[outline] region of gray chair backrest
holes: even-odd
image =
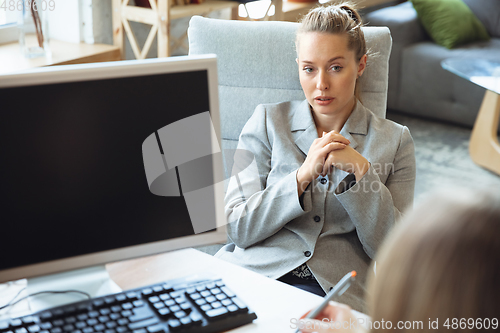
[[[305,99],[299,80],[295,46],[295,34],[299,24],[290,22],[251,22],[211,19],[198,16],[193,16],[190,21],[188,30],[189,46],[189,54],[217,54],[222,140],[223,149],[235,149],[240,132],[258,104],[279,102]],[[375,55],[369,57],[367,69],[360,80],[361,99],[364,105],[380,117],[385,117],[387,97],[388,73],[388,61],[392,44],[389,28],[384,27],[363,27],[368,49]]]

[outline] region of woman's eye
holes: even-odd
[[[313,69],[309,67],[306,67],[302,69],[307,73],[312,73],[313,71]]]
[[[331,66],[331,70],[332,70],[336,72],[340,71],[342,68],[341,66]]]

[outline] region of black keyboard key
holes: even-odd
[[[109,308],[104,308],[99,311],[101,314],[102,315],[107,315],[111,313],[111,309]]]
[[[128,310],[124,310],[126,311],[122,311],[122,313],[121,313],[123,317],[128,317],[132,316],[132,311]]]
[[[199,285],[201,286],[197,286],[196,290],[199,292],[203,291],[207,288],[203,285]]]
[[[230,289],[226,287],[222,287],[221,289],[228,297],[232,297],[236,296]]]
[[[81,315],[77,315],[77,319],[80,321],[83,321],[88,319],[89,318],[87,314],[79,314]]]
[[[128,331],[128,328],[126,327],[118,327],[117,329],[116,327],[116,332],[119,333],[124,333]]]
[[[239,311],[239,309],[236,305],[232,304],[228,306],[227,307],[228,311],[232,313],[235,312]]]
[[[124,294],[120,294],[115,297],[116,302],[117,302],[121,303],[126,301],[127,300],[127,296]]]
[[[222,304],[219,302],[215,302],[211,303],[211,306],[214,308],[218,308],[222,307]]]
[[[103,332],[105,333],[115,333],[117,332],[113,329],[108,329]]]
[[[211,294],[208,290],[203,290],[205,291],[201,291],[200,294],[200,295],[204,297],[208,297],[212,295]]]
[[[142,294],[145,296],[149,296],[152,295],[153,291],[151,288],[146,288],[142,290]]]
[[[190,320],[191,318],[192,323],[197,324],[201,324],[203,319],[201,315],[200,314],[196,312],[192,312],[190,315]]]
[[[10,326],[15,327],[13,328],[22,326],[22,320],[17,318],[18,319],[12,319],[10,323]]]
[[[189,317],[185,317],[180,319],[179,320],[184,327],[188,326],[188,325],[192,324],[192,322],[190,318]]]
[[[186,289],[186,292],[189,294],[195,293],[196,292],[196,288],[192,287],[190,287]]]
[[[204,304],[206,305],[202,305],[201,308],[200,306],[201,310],[206,311],[208,311],[214,308],[210,307],[212,306],[208,304]]]
[[[133,300],[138,299],[138,295],[137,292],[133,292],[133,291],[131,292],[127,292],[126,296],[128,300]]]
[[[158,285],[159,286],[154,286],[153,288],[153,292],[158,293],[160,293],[165,290],[164,289],[163,287]]]
[[[233,304],[230,299],[225,299],[220,302],[225,306],[228,306],[232,304]]]
[[[165,317],[171,314],[171,311],[167,308],[163,308],[159,310],[159,312],[160,316]]]
[[[111,311],[117,313],[115,312],[120,312],[122,310],[121,306],[116,305],[111,307]]]
[[[214,295],[220,294],[221,292],[222,291],[218,288],[213,288],[212,290],[211,288],[211,293]]]
[[[128,318],[130,322],[135,322],[154,317],[154,313],[147,307],[145,306],[143,307],[134,309],[133,311],[134,315]]]
[[[74,330],[75,329],[73,325],[69,324],[70,325],[66,325],[63,327],[63,331],[68,332],[70,332]]]
[[[214,309],[206,311],[205,314],[209,320],[219,319],[220,318],[228,313],[228,311],[226,308],[222,307],[220,308]]]
[[[153,305],[156,309],[160,309],[166,306],[165,305],[163,302],[157,302],[159,303],[154,303]]]
[[[218,300],[223,300],[227,298],[227,296],[223,293],[219,293],[221,294],[217,294],[216,297]]]
[[[129,302],[127,303],[122,304],[122,308],[125,310],[129,310],[133,308],[133,307],[132,303]]]
[[[62,333],[62,329],[60,327],[56,327],[51,330],[49,331],[52,333]]]
[[[43,322],[45,323],[41,323],[40,326],[42,330],[48,330],[52,328],[53,327],[51,322]]]
[[[170,295],[167,293],[159,295],[159,298],[164,301],[168,299],[170,299]]]
[[[201,296],[199,293],[194,293],[189,295],[192,300],[196,300],[202,297]]]
[[[52,313],[54,317],[59,317],[64,315],[64,310],[60,309],[56,309],[58,310],[54,310]]]
[[[109,321],[109,317],[107,316],[101,316],[98,318],[99,322],[104,323],[108,322]]]
[[[97,325],[98,323],[97,319],[93,318],[89,319],[88,318],[87,323],[90,327],[91,326]]]
[[[172,306],[169,308],[171,312],[175,312],[174,313],[181,310],[181,308],[177,305],[173,305],[175,306]]]
[[[167,300],[163,303],[167,306],[172,306],[176,304],[174,300],[172,299],[168,299],[170,300]]]
[[[181,326],[181,324],[179,320],[175,319],[172,319],[168,321],[168,325],[171,330],[174,331],[178,330]]]
[[[99,312],[95,311],[92,311],[88,313],[89,318],[95,318],[99,316],[100,315]]]
[[[216,284],[215,286],[215,282],[211,282],[206,285],[208,289],[210,289],[215,288]]]
[[[165,332],[164,326],[161,324],[156,324],[158,325],[149,326],[147,329],[148,332],[151,333]]]
[[[147,330],[143,328],[143,329],[134,330],[133,333],[147,333]]]
[[[233,298],[232,299],[233,303],[234,303],[241,309],[239,310],[246,311],[249,309],[247,307],[239,298],[235,297]]]
[[[205,299],[198,299],[197,301],[196,299],[196,304],[200,306],[205,305],[203,304],[207,304],[207,303]]]
[[[218,280],[216,283],[216,284],[218,287],[222,287],[225,286],[224,282],[222,280]]]
[[[106,328],[105,327],[103,324],[99,324],[95,326],[94,325],[94,330],[97,331],[102,331]]]
[[[40,314],[40,318],[42,321],[46,321],[52,318],[52,313],[48,311],[47,311],[45,312],[44,312]]]
[[[55,326],[60,326],[64,325],[64,321],[61,319],[57,319],[59,320],[55,320],[51,323]]]
[[[104,300],[100,299],[95,300],[93,302],[93,306],[97,308],[104,306],[105,302],[104,304]]]
[[[211,303],[216,301],[216,298],[214,296],[210,296],[205,298],[207,302]]]
[[[41,330],[40,326],[36,325],[33,325],[28,327],[28,331],[31,333],[37,333],[41,331]]]
[[[151,303],[155,303],[160,301],[159,297],[157,296],[152,296],[154,297],[151,297],[147,300]]]
[[[189,311],[191,308],[191,304],[187,302],[185,302],[179,305],[180,306],[182,310]]]
[[[86,327],[88,328],[85,328],[81,331],[84,333],[93,333],[94,331],[95,330],[91,327]]]
[[[121,318],[120,314],[116,313],[111,313],[113,314],[109,314],[111,315],[109,316],[111,320],[115,321]]]
[[[117,321],[118,325],[123,326],[127,325],[129,323],[128,319],[124,318],[122,318]]]
[[[75,322],[75,327],[79,329],[82,329],[86,327],[87,326],[86,322],[77,322],[76,324]]]
[[[176,303],[180,304],[185,302],[186,300],[187,299],[183,296],[178,296],[180,297],[175,298]]]
[[[178,311],[174,313],[174,316],[178,319],[186,317],[188,315],[183,311]]]
[[[108,322],[105,324],[108,329],[111,329],[116,327],[117,325],[117,323],[112,321],[111,321],[109,322]]]
[[[159,322],[158,318],[154,317],[154,318],[147,319],[142,321],[132,323],[128,325],[129,329],[133,330],[157,324]]]
[[[75,317],[69,317],[65,319],[65,322],[68,324],[72,324],[76,322],[77,320],[77,318]]]
[[[133,302],[133,306],[136,307],[140,307],[144,305],[145,303],[141,300],[137,300]]]
[[[111,305],[115,303],[116,302],[116,298],[112,296],[104,298],[104,300],[107,305]]]

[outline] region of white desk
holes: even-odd
[[[286,332],[295,332],[290,327],[292,318],[299,318],[306,312],[320,303],[323,298],[245,269],[193,249],[185,249],[149,257],[106,265],[112,279],[124,290],[138,287],[201,272],[211,272],[222,277],[226,284],[257,314],[258,318],[253,323],[230,331],[239,333],[248,332],[271,332],[275,333]]]
[[[322,298],[313,294],[274,280],[193,249],[186,249],[117,263],[108,264],[107,269],[111,278],[124,290],[131,289],[202,272],[207,272],[219,275],[232,290],[257,314],[258,318],[252,323],[230,331],[240,333],[256,332],[265,333],[269,332],[278,333],[285,332],[289,333],[295,331],[291,327],[293,318],[298,319],[305,313],[319,304]],[[14,317],[25,315],[29,309],[26,303],[17,306],[10,314]],[[4,300],[12,298],[16,292],[15,288],[10,290],[9,294],[0,293],[0,298]]]

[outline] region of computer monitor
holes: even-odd
[[[220,134],[216,56],[206,55],[51,67],[0,77],[0,217],[2,229],[0,233],[0,282],[29,278],[129,259],[181,248],[225,242],[225,232],[223,170],[220,149]],[[93,297],[107,292],[95,291]]]

